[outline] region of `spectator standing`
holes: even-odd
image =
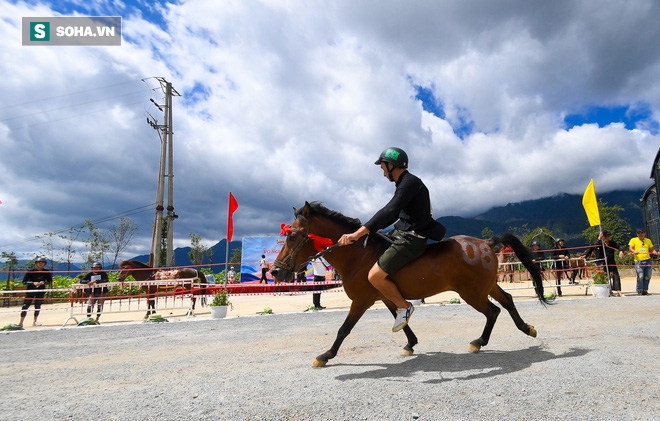
[[[562,277],[566,270],[566,269],[570,268],[570,264],[569,257],[570,259],[569,251],[564,246],[564,239],[558,238],[556,242],[555,246],[552,251],[552,255],[555,261],[555,262],[557,293],[558,296],[562,296],[561,285],[561,281]]]
[[[27,289],[21,312],[19,325],[22,327],[30,305],[34,304],[34,317],[33,326],[42,326],[38,321],[38,317],[40,313],[40,309],[45,297],[45,288],[46,284],[52,284],[52,273],[44,267],[48,261],[42,257],[38,257],[35,261],[35,270],[26,272],[22,282]]]
[[[95,304],[97,307],[97,311],[96,322],[99,322],[100,317],[103,310],[104,300],[107,294],[107,286],[99,286],[110,281],[107,273],[102,271],[102,265],[99,261],[92,264],[92,271],[85,274],[80,280],[80,284],[85,284],[89,287],[87,292],[89,295],[89,299],[87,309],[87,316],[92,318],[92,314]]]
[[[230,269],[227,274],[228,283],[232,283],[230,284],[236,283],[236,273],[234,269],[234,267],[230,267]]]
[[[623,257],[623,252],[615,241],[611,239],[611,232],[604,229],[599,235],[597,240],[593,245],[593,246],[586,250],[582,257],[588,259],[593,253],[598,261],[596,264],[599,268],[609,274],[611,280],[612,294],[616,294],[618,297],[622,297],[620,276],[616,265],[615,256],[615,251],[619,250],[619,258]],[[605,251],[603,251],[603,242],[605,245]]]
[[[541,250],[540,249],[540,244],[538,241],[534,241],[531,243],[532,247],[532,255],[533,257],[532,262],[538,267],[539,271],[543,277],[543,269],[541,261],[545,260],[545,252]]]
[[[261,278],[259,283],[263,283],[262,282],[267,284],[267,277],[266,275],[268,271],[269,267],[269,265],[265,257],[265,255],[260,256],[262,257],[259,263],[260,264],[261,272]]]
[[[327,268],[322,259],[318,258],[311,261],[313,267],[313,271],[314,275],[313,282],[326,282],[326,272]],[[316,310],[322,310],[326,308],[322,306],[320,302],[321,296],[321,292],[314,292],[313,295],[313,304]],[[321,285],[314,285],[314,291],[320,291],[322,287]]]
[[[634,255],[635,270],[637,274],[637,282],[636,289],[638,295],[648,295],[648,289],[652,273],[651,256],[659,254],[654,249],[651,240],[645,237],[646,233],[644,229],[637,229],[637,237],[632,238],[629,243],[629,252]]]

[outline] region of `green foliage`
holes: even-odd
[[[494,233],[490,228],[486,227],[482,230],[481,235],[483,239],[488,239],[492,237],[493,237]]]
[[[460,304],[461,302],[459,298],[452,298],[449,300],[449,304]]]
[[[625,209],[617,205],[609,207],[602,199],[598,199],[598,206],[602,229],[611,231],[613,240],[622,247],[628,244],[629,240],[633,236],[634,228],[625,220],[618,215]],[[596,241],[600,231],[598,226],[594,226],[586,229],[582,232],[583,237],[587,240],[588,244],[592,244]]]
[[[193,265],[201,265],[207,253],[208,249],[201,243],[202,237],[198,235],[191,232],[189,235],[191,239],[191,250],[187,253]]]
[[[543,227],[537,227],[528,235],[524,238],[523,242],[527,247],[531,248],[531,243],[534,241],[538,241],[540,244],[540,250],[547,250],[553,248],[555,245],[555,236],[550,229]]]
[[[65,276],[55,275],[53,278],[53,283],[52,285],[53,289],[67,289],[71,288],[72,284],[77,283],[77,278],[73,278]],[[66,291],[55,291],[51,293],[53,298],[58,298],[65,299],[70,298],[70,292]]]
[[[228,297],[229,295],[226,289],[223,289],[223,290],[215,295],[212,301],[209,305],[210,306],[230,306],[232,305]],[[232,308],[233,310],[233,305]]]
[[[127,248],[131,241],[138,233],[138,227],[130,218],[124,217],[119,218],[119,226],[111,226],[107,233],[107,237],[109,241],[108,248],[113,258],[112,265],[112,269],[114,269],[120,254]]]
[[[78,326],[82,326],[99,325],[100,323],[93,318],[91,317],[87,317],[83,319],[76,325]]]
[[[274,314],[272,309],[269,307],[265,307],[263,311],[255,313],[258,314],[262,315],[269,314]]]
[[[1,328],[0,331],[6,331],[19,330],[23,330],[25,329],[21,326],[17,324],[8,324]]]
[[[91,264],[96,261],[104,262],[104,258],[110,247],[108,238],[106,233],[94,225],[94,223],[89,219],[85,221],[85,225],[88,231],[88,238],[84,240],[87,247],[87,252],[84,254],[86,266],[91,268]]]
[[[529,236],[531,232],[531,231],[528,226],[528,223],[526,223],[520,226],[509,226],[508,231],[511,233],[515,235],[519,238],[524,238]]]
[[[609,282],[607,276],[605,272],[601,270],[597,270],[595,274],[593,276],[593,284],[608,284]]]
[[[153,314],[143,321],[143,323],[159,323],[168,322],[170,321],[166,318],[165,318],[158,314]]]
[[[240,263],[242,258],[242,250],[241,248],[237,248],[235,249],[234,249],[231,256],[229,260],[229,263]]]

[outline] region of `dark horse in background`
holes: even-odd
[[[118,276],[118,280],[122,282],[131,274],[136,281],[155,281],[156,273],[163,269],[155,268],[136,260],[129,260],[120,262],[119,266],[121,270]],[[193,283],[207,284],[207,280],[204,274],[198,270],[193,268],[181,268],[176,270],[176,279],[193,279]],[[157,285],[143,285],[142,289],[147,295],[148,308],[145,319],[151,314],[155,314],[155,297],[158,287]],[[184,287],[194,294],[191,299],[191,307],[186,315],[194,315],[196,300],[191,284],[183,284]],[[200,290],[200,294],[205,294],[207,289],[203,285]],[[202,305],[206,305],[204,296],[202,299]]]
[[[518,329],[527,335],[537,337],[536,329],[522,320],[509,293],[505,292],[497,283],[498,260],[493,248],[497,244],[509,245],[532,276],[536,293],[541,303],[546,303],[540,271],[532,262],[531,252],[512,234],[505,233],[494,236],[490,241],[464,236],[452,237],[437,243],[429,244],[424,254],[389,278],[394,282],[406,299],[420,299],[453,289],[467,303],[486,316],[486,325],[480,337],[470,342],[470,352],[477,352],[488,343],[494,325],[501,310],[489,300],[489,296],[499,302],[509,313]],[[381,300],[395,317],[395,305],[384,297],[368,280],[368,272],[390,243],[376,235],[371,234],[364,249],[355,244],[332,249],[324,257],[341,275],[345,292],[352,301],[348,315],[341,327],[331,348],[317,357],[313,364],[319,368],[335,357],[342,343],[362,316],[377,300]],[[346,217],[316,202],[311,204],[306,202],[304,207],[294,211],[295,219],[281,251],[274,263],[271,272],[275,278],[289,282],[298,268],[317,253],[312,237],[329,238],[334,245],[343,234],[353,232],[362,225],[359,220]],[[409,324],[403,330],[407,338],[407,343],[402,351],[403,355],[411,355],[418,341]]]

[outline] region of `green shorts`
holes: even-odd
[[[380,268],[389,275],[392,275],[398,271],[404,266],[422,255],[426,249],[427,239],[417,237],[395,229],[391,234],[398,239],[380,256],[377,262]]]

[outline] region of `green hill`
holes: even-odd
[[[566,239],[566,245],[570,247],[584,246],[586,241],[581,232],[589,226],[582,203],[582,195],[573,195],[562,193],[552,197],[515,203],[500,207],[493,208],[473,218],[466,218],[451,216],[437,219],[447,227],[447,236],[464,234],[481,238],[484,228],[488,228],[495,233],[515,231],[522,228],[526,224],[530,231],[540,226],[549,229],[557,236],[561,236]],[[644,190],[636,191],[615,191],[598,195],[608,206],[619,205],[624,209],[619,215],[634,227],[644,226],[640,201]]]

